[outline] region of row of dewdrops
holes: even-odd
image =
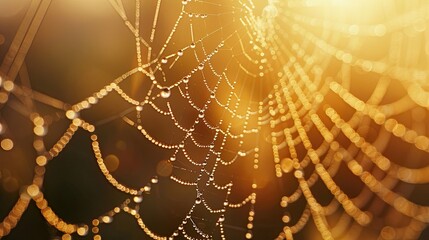
[[[4,104],[8,101],[10,92],[12,92],[14,88],[14,84],[13,82],[9,80],[5,80],[1,75],[0,77],[0,104]],[[9,151],[13,149],[14,145],[14,143],[12,139],[2,136],[5,134],[6,130],[6,125],[0,120],[0,140],[1,138],[0,145],[1,149],[5,151]]]

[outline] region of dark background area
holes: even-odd
[[[67,104],[74,104],[91,95],[120,75],[136,66],[134,38],[107,0],[79,1],[52,1],[25,60],[33,91],[42,93]],[[91,146],[90,133],[78,131],[60,155],[47,165],[43,192],[53,210],[66,222],[91,224],[92,219],[105,214],[129,197],[113,188],[98,169]],[[113,174],[120,182],[133,187],[145,185],[156,174],[158,163],[169,158],[173,152],[158,148],[146,140],[141,134],[117,116],[131,108],[117,95],[111,94],[89,110],[82,113],[82,117],[95,124],[104,156],[115,155],[120,159],[119,167]],[[285,210],[279,204],[281,197],[292,193],[298,185],[294,176],[285,174],[281,179],[275,177],[270,143],[264,141],[261,145],[261,162],[258,176],[252,176],[252,158],[248,157],[221,172],[218,178],[222,181],[234,180],[234,190],[230,201],[239,201],[252,192],[250,186],[253,180],[258,178],[258,183],[254,239],[274,239],[284,226],[281,220]],[[21,100],[11,95],[8,104],[0,106],[0,123],[7,123],[7,130],[1,137],[13,138],[15,145],[13,151],[7,152],[0,150],[0,219],[4,218],[18,198],[24,186],[31,184],[37,154],[33,147],[33,124],[10,103]],[[161,235],[169,235],[180,223],[196,197],[195,189],[177,184],[166,178],[160,177],[158,183],[152,185],[151,194],[144,195],[140,213],[149,227]],[[31,202],[18,225],[5,239],[58,239],[62,234],[46,223],[35,204]],[[21,0],[7,11],[0,8],[0,39],[4,36],[4,42],[0,44],[0,60],[5,56],[29,5],[30,0]],[[149,239],[138,226],[132,216],[118,213],[112,223],[100,225],[101,239]],[[65,112],[35,101],[35,108],[39,114],[52,120],[47,134],[43,139],[46,147],[52,146],[64,132],[71,121],[63,117]],[[180,132],[171,124],[171,120],[162,118],[145,108],[145,125],[166,142],[173,142],[180,138]],[[243,239],[246,231],[248,205],[240,209],[227,210],[225,228],[228,239]],[[403,142],[393,140],[384,154],[401,163],[411,159],[422,166],[429,155],[410,147]],[[243,100],[256,103],[268,94],[272,86],[269,76],[265,76],[264,82],[240,79],[239,87],[244,89]],[[367,99],[372,92],[378,75],[354,70],[351,91],[362,99]],[[180,1],[162,5],[159,27],[160,38],[167,36],[176,17]],[[363,185],[343,164],[335,179],[345,192],[355,196]],[[148,90],[147,77],[137,74],[122,86],[135,98],[141,98]],[[396,190],[407,192],[414,202],[427,205],[429,201],[428,185],[403,185]],[[190,110],[186,103],[181,103],[177,90],[172,92],[171,100],[180,114],[180,121],[186,125],[194,121],[196,114]],[[333,93],[326,95],[325,101],[337,109],[346,120],[354,112]],[[215,219],[201,209],[195,213],[199,226],[209,232],[214,230]],[[143,35],[149,33],[151,17],[156,1],[147,1],[143,7]],[[322,205],[328,204],[332,197],[320,181],[312,190]],[[183,72],[188,72],[193,58],[188,65],[184,59],[168,72],[171,79],[179,80]],[[173,41],[171,52],[190,41],[187,28],[179,26],[180,33]],[[309,226],[296,235],[295,239],[318,239],[313,222],[309,220]],[[403,87],[393,85],[382,101],[390,102],[405,94]],[[306,202],[302,199],[288,207],[294,223],[304,209]],[[195,82],[190,89],[200,102],[210,96],[207,92],[199,91],[201,83]],[[331,61],[323,77],[336,76],[341,64],[337,61]],[[368,53],[369,58],[384,54],[388,50],[369,40],[366,45],[378,50]],[[206,129],[199,129],[197,135],[201,141],[210,141],[212,132]],[[185,178],[194,178],[196,173],[175,169],[174,173]],[[379,130],[375,124],[369,126],[368,139],[375,139]],[[413,124],[409,112],[396,117],[407,125]],[[370,226],[362,236],[373,237],[377,229]],[[293,40],[305,42],[300,36],[285,30]],[[250,147],[258,140],[251,136],[246,142]],[[128,10],[133,9],[133,1],[124,1]],[[262,129],[261,135],[270,136],[269,127]],[[429,232],[426,228],[420,239],[429,239]],[[219,203],[214,190],[208,196]],[[223,24],[219,17],[219,22],[213,23],[213,30]],[[215,122],[220,115],[213,113],[209,118]],[[73,239],[91,239],[91,233],[85,238],[73,235]],[[314,137],[315,147],[322,141],[320,137]],[[23,80],[20,75],[16,80],[16,84],[22,84]],[[300,157],[305,153],[305,149],[298,148]],[[222,59],[214,60],[218,66],[222,66]],[[199,27],[196,31],[202,31],[202,24],[194,24]],[[346,147],[350,143],[340,136]],[[380,213],[381,220],[387,216],[387,209],[386,214]],[[155,48],[163,44],[159,39]],[[222,4],[228,5],[228,1],[218,1]],[[194,153],[199,154],[198,150],[189,148]],[[345,40],[339,44],[346,48]],[[216,36],[213,42],[218,42],[220,38]],[[332,223],[339,216],[333,216]],[[309,53],[313,47],[308,46]],[[314,170],[309,168],[308,173]]]

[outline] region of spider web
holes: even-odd
[[[83,92],[93,91],[73,104],[57,95],[44,94],[23,62],[51,1],[36,1],[31,3],[2,64],[1,116],[2,157],[1,178],[7,191],[14,193],[22,185],[19,196],[0,225],[0,236],[9,235],[29,206],[33,201],[46,221],[64,239],[81,236],[99,239],[109,235],[109,227],[124,216],[130,216],[146,237],[154,239],[186,239],[267,238],[275,230],[277,239],[324,238],[418,239],[429,220],[428,198],[418,193],[427,190],[427,154],[429,150],[426,115],[429,106],[426,33],[428,5],[420,1],[399,2],[295,1],[269,1],[263,4],[250,1],[201,1],[197,0],[171,1],[132,1],[110,0],[111,18],[120,23],[122,33],[128,35],[126,48],[132,47],[132,59],[127,70],[112,78],[98,79],[102,86],[78,82]],[[68,220],[45,191],[53,183],[48,172],[72,156],[82,156],[96,164],[93,175],[103,178],[118,194],[109,209],[100,208],[82,221]],[[20,168],[4,161],[29,145],[18,146],[30,133],[22,134],[15,122],[18,115],[31,119],[35,157],[24,155],[26,166],[35,166],[32,180],[15,178],[9,168]],[[135,153],[123,158],[111,145],[119,135],[132,139]],[[128,169],[143,167],[139,176],[117,170],[119,164],[129,164]],[[169,216],[170,223],[151,219],[150,215]],[[116,142],[114,147],[127,149],[125,142]],[[364,20],[361,13],[368,12]]]

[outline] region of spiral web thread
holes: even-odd
[[[101,239],[103,234],[97,227],[101,224],[110,224],[117,214],[130,214],[146,235],[154,239],[184,238],[189,239],[227,239],[229,231],[223,227],[232,208],[248,208],[245,238],[250,239],[258,235],[255,225],[259,167],[269,160],[275,168],[270,173],[281,181],[292,178],[297,184],[295,191],[281,193],[280,205],[286,212],[296,202],[305,200],[306,206],[298,217],[286,213],[280,220],[284,226],[278,230],[278,239],[293,239],[294,235],[304,230],[311,219],[323,239],[358,238],[367,228],[376,233],[371,238],[390,239],[417,239],[429,220],[429,207],[415,203],[399,190],[401,183],[407,183],[410,189],[415,185],[423,185],[429,182],[427,165],[424,158],[401,160],[388,155],[389,140],[398,138],[411,152],[426,156],[429,151],[429,138],[424,134],[427,123],[425,116],[429,107],[427,26],[429,7],[424,1],[409,1],[401,5],[400,1],[374,3],[369,0],[351,4],[347,1],[269,1],[260,13],[252,1],[214,1],[184,0],[175,5],[176,17],[161,44],[157,37],[160,27],[159,22],[169,2],[156,0],[152,23],[142,30],[141,1],[135,1],[132,11],[127,10],[122,0],[110,0],[111,5],[135,40],[136,66],[110,82],[92,95],[71,106],[30,89],[21,76],[15,83],[16,70],[4,71],[1,82],[2,107],[9,107],[29,118],[34,123],[35,149],[38,153],[33,181],[21,194],[15,205],[0,224],[0,236],[6,236],[16,225],[32,200],[48,223],[69,238],[74,234]],[[177,228],[168,235],[161,235],[149,227],[139,211],[145,195],[164,177],[156,174],[145,186],[134,188],[120,182],[105,164],[101,140],[97,134],[97,124],[86,120],[83,115],[112,93],[118,95],[130,106],[120,117],[121,121],[142,134],[142,138],[172,154],[163,163],[165,167],[174,169],[168,180],[195,189],[195,200]],[[86,224],[67,223],[51,209],[43,193],[45,166],[58,157],[77,131],[89,132],[94,156],[101,172],[113,187],[129,196],[124,202]],[[56,144],[46,149],[42,139],[48,132],[49,122],[34,110],[33,101],[41,102],[57,108],[71,124]],[[240,163],[250,164],[253,172],[245,172],[251,190],[242,201],[232,202],[230,198],[238,188],[232,177],[218,177],[222,171]],[[166,124],[180,134],[176,141],[157,136],[156,129],[145,127],[148,110],[164,118]],[[384,15],[373,22],[357,21],[354,14],[329,14],[328,7],[340,10],[355,8],[357,12],[372,8],[383,8]],[[134,99],[122,86],[136,74],[142,74],[150,86],[142,99]],[[359,192],[353,196],[336,180],[340,171],[348,171],[363,183]],[[362,57],[361,51],[371,40],[388,44],[382,57]],[[360,77],[369,78],[375,83],[368,98],[359,98]],[[327,205],[322,204],[314,186],[322,183],[332,197]],[[6,128],[7,122],[2,122],[1,134],[10,134],[12,139],[2,139],[3,151],[10,150],[14,130]],[[181,120],[182,109],[173,104],[179,100],[186,103],[193,118],[189,123]],[[405,91],[388,103],[385,99],[392,86],[401,86]],[[382,215],[371,206],[371,202],[381,202],[389,212]],[[206,231],[199,226],[201,211],[204,220],[212,223],[213,229]],[[407,219],[399,223],[383,220],[384,215]],[[411,124],[398,122],[399,116],[413,115]],[[271,154],[261,153],[261,147],[270,144]],[[215,191],[221,200],[213,201],[207,196]],[[418,167],[407,167],[407,161],[418,161]],[[199,148],[204,154],[195,158],[192,152]],[[353,115],[343,114],[344,109],[351,109]],[[196,85],[202,96],[194,96]]]

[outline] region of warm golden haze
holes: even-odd
[[[139,0],[21,0],[2,0],[0,4],[0,201],[0,238],[9,239],[319,239],[429,239],[429,120],[429,2],[422,0]]]

